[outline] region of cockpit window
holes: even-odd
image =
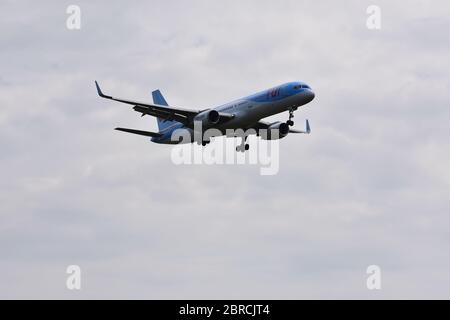
[[[303,88],[307,89],[311,89],[308,85],[302,84],[303,85],[298,85],[294,86],[294,89],[299,89]]]

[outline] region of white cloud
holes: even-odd
[[[137,2],[127,8],[121,3],[77,2],[82,11],[82,30],[70,31],[65,28],[65,5],[51,2],[30,4],[5,1],[0,6],[0,38],[0,106],[1,181],[0,186],[0,286],[3,297],[74,298],[448,298],[448,231],[449,189],[448,152],[449,48],[446,33],[450,8],[446,1],[396,1],[379,1],[384,21],[380,31],[367,31],[365,10],[370,3],[351,1],[344,3],[306,1],[262,2]],[[298,126],[309,117],[314,132],[309,137],[289,137],[281,141],[280,174],[263,178],[254,166],[174,166],[170,161],[170,147],[150,144],[148,140],[112,131],[117,125],[155,130],[154,118],[141,118],[126,106],[98,99],[92,80],[98,79],[106,92],[148,101],[151,89],[160,88],[171,104],[193,108],[208,107],[285,81],[304,80],[313,86],[317,100],[295,114]],[[65,268],[71,264],[80,265],[86,278],[81,292],[75,295],[65,288]],[[382,267],[384,290],[375,294],[366,289],[366,268],[373,263]]]

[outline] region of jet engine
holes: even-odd
[[[219,112],[213,109],[214,110],[206,110],[198,114],[194,119],[194,123],[197,122],[201,122],[203,128],[210,128],[219,123],[223,123],[232,119],[236,116],[236,115],[227,113]]]
[[[218,111],[214,110],[207,110],[200,113],[194,118],[194,122],[198,121],[201,122],[203,127],[210,127],[220,122],[220,115]]]
[[[259,134],[263,140],[274,140],[281,139],[287,136],[290,130],[289,125],[283,122],[275,122],[268,127],[266,132],[263,132]]]

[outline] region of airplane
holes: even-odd
[[[289,82],[213,108],[194,110],[184,108],[169,106],[159,89],[152,92],[153,103],[139,102],[110,96],[103,93],[97,81],[95,81],[97,92],[100,97],[127,104],[132,105],[134,110],[143,116],[148,115],[156,117],[158,126],[160,132],[152,132],[126,128],[115,128],[115,130],[150,137],[152,142],[160,144],[197,143],[206,146],[211,140],[201,135],[201,141],[196,141],[194,131],[195,123],[200,123],[203,130],[214,128],[224,136],[229,129],[235,130],[240,129],[245,132],[241,137],[243,142],[235,149],[242,152],[249,150],[249,144],[245,143],[248,136],[247,132],[253,133],[267,140],[271,140],[284,138],[290,133],[310,134],[311,130],[307,119],[305,131],[292,129],[294,113],[299,107],[307,104],[315,98],[315,94],[309,85],[303,82]],[[286,111],[290,112],[287,122],[276,122],[270,123],[261,121],[261,119]],[[179,129],[186,129],[191,139],[173,140],[172,134]],[[276,130],[278,134],[270,134]]]

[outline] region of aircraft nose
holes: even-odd
[[[315,95],[314,91],[310,90],[309,90],[308,94],[308,98],[309,102],[312,101],[315,97]]]

